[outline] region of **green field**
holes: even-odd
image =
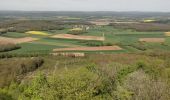
[[[16,38],[20,38],[28,36],[29,35],[21,33],[13,32],[8,32],[8,33],[1,35],[5,37]]]

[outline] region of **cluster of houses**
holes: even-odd
[[[51,55],[56,56],[61,56],[74,57],[84,57],[85,55],[85,53],[51,53]]]

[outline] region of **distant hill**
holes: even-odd
[[[72,11],[0,11],[0,16],[1,18],[6,17],[27,17],[34,18],[45,17],[62,16],[80,17],[94,16],[97,17],[107,16],[124,17],[130,17],[128,18],[132,17],[135,18],[152,17],[161,17],[159,16],[165,17],[169,17],[170,15],[170,11],[169,13],[167,12],[120,12],[104,11],[89,12],[87,11],[88,12]]]

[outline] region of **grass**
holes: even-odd
[[[61,46],[56,46],[41,44],[27,43],[22,44],[18,45],[22,48],[21,49],[15,50],[8,53],[17,53],[22,54],[27,53],[25,54],[32,53],[50,53],[53,49],[57,48],[61,48]]]
[[[44,38],[36,42],[47,42],[60,46],[65,45],[69,47],[76,46],[83,46],[77,42],[79,42],[79,40],[65,39],[60,39],[48,38]]]

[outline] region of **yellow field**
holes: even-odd
[[[29,31],[25,33],[29,34],[40,35],[50,35],[46,33],[45,32],[37,31],[36,31]]]
[[[167,36],[170,36],[170,32],[165,32],[166,37]]]

